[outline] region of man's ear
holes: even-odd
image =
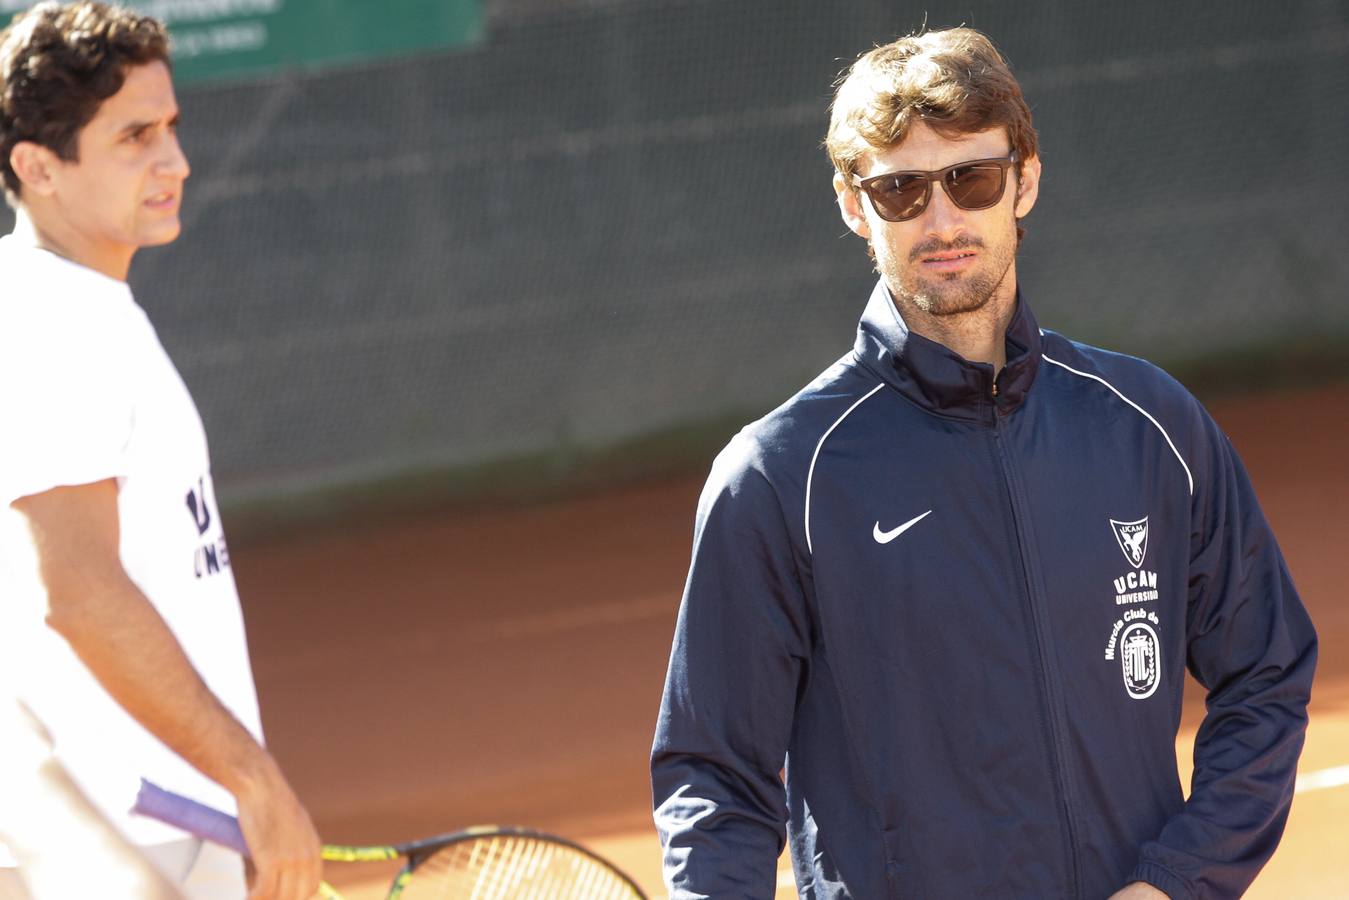
[[[1020,164],[1020,174],[1018,179],[1016,199],[1014,206],[1014,217],[1019,219],[1027,215],[1033,207],[1038,197],[1041,171],[1041,163],[1037,156],[1033,156]]]
[[[833,184],[841,216],[844,222],[852,232],[865,239],[870,240],[870,228],[863,209],[860,192],[847,183],[841,173],[834,171]]]
[[[30,141],[20,141],[10,151],[10,164],[21,183],[23,191],[40,196],[49,196],[56,190],[53,175],[60,160],[53,151],[46,147]]]

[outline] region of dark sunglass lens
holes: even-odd
[[[946,186],[953,201],[960,206],[967,209],[981,209],[994,205],[1000,200],[1003,190],[1003,169],[998,166],[980,165],[959,168],[951,171],[946,178]]]
[[[878,211],[884,218],[895,221],[911,218],[921,212],[924,205],[927,183],[924,179],[906,175],[897,177],[885,177],[871,183],[869,191]]]

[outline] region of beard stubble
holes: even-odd
[[[890,255],[878,263],[878,268],[900,304],[911,304],[926,314],[936,317],[948,317],[976,311],[986,306],[1004,280],[1015,255],[1015,244],[1000,244],[990,252],[982,240],[966,236],[961,236],[950,242],[932,240],[916,246],[910,251],[907,266],[901,265]],[[967,249],[978,251],[981,257],[975,271],[970,273],[952,273],[930,277],[920,275],[918,268],[923,257],[943,252],[956,252]]]

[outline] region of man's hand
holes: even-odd
[[[319,839],[307,812],[275,766],[256,787],[243,788],[235,795],[239,805],[239,823],[252,854],[253,870],[248,900],[308,900],[318,891],[322,869]]]
[[[1170,900],[1167,894],[1151,885],[1144,882],[1134,882],[1110,896],[1109,900]]]

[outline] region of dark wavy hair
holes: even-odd
[[[18,142],[29,141],[48,148],[64,161],[78,160],[78,132],[93,119],[102,103],[122,88],[128,68],[159,61],[170,64],[168,33],[157,20],[103,2],[41,3],[15,17],[0,35],[0,172],[9,204],[16,205],[22,187],[9,159]]]

